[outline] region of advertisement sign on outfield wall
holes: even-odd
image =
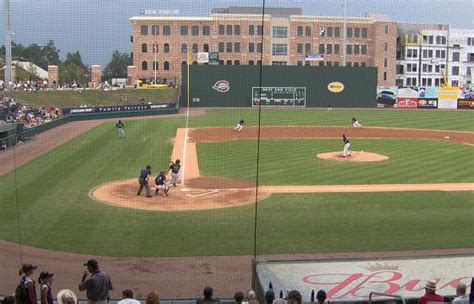
[[[396,100],[398,91],[398,87],[394,86],[377,86],[377,107],[380,108],[393,108],[396,103]]]
[[[458,109],[469,109],[474,110],[474,99],[459,99],[458,102]]]
[[[438,108],[441,109],[457,109],[458,107],[458,101],[459,93],[460,91],[458,87],[441,87],[439,88],[438,99]]]
[[[418,98],[414,97],[397,97],[396,109],[397,108],[418,108]]]
[[[436,98],[419,98],[418,101],[418,108],[429,109],[434,109],[438,108],[438,99]]]

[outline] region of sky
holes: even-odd
[[[210,0],[202,1],[176,0],[172,1],[154,0],[16,0],[10,0],[11,14],[11,24],[14,41],[24,44],[36,43],[42,45],[50,39],[54,40],[62,58],[69,52],[80,51],[85,64],[100,64],[104,67],[110,59],[114,50],[125,52],[131,52],[130,34],[131,26],[128,17],[139,16],[142,10],[165,10],[172,11],[179,16],[209,16],[211,9],[215,7],[242,6],[261,6],[264,0]],[[347,0],[347,16],[362,16],[368,12],[385,14],[396,22],[437,23],[449,24],[453,28],[474,29],[474,0]],[[266,7],[302,7],[304,15],[342,16],[342,0],[265,0]],[[1,0],[0,7],[1,14],[0,35],[0,44],[4,44],[4,31],[3,0]]]

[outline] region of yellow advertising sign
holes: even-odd
[[[343,91],[345,87],[343,83],[339,82],[330,82],[327,87],[329,91],[335,93],[339,93]]]

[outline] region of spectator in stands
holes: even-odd
[[[272,304],[275,298],[275,295],[272,289],[270,289],[266,291],[265,296],[265,300],[266,304]]]
[[[273,304],[286,304],[286,301],[284,299],[280,298],[276,298],[273,302]]]
[[[7,145],[5,140],[3,140],[0,147],[0,150],[4,150],[7,149]]]
[[[27,303],[16,303],[19,304],[36,304],[37,302],[37,297],[35,284],[35,280],[31,277],[36,269],[38,267],[30,264],[23,264],[20,270],[19,271],[19,275],[23,275],[21,279],[20,284],[24,284],[24,286],[26,286],[28,293],[28,298]],[[17,297],[16,302],[19,302],[19,299]]]
[[[210,287],[205,287],[203,291],[203,297],[197,300],[196,303],[197,304],[205,304],[220,303],[219,300],[215,299],[213,296],[213,289]]]
[[[9,297],[5,297],[1,302],[3,304],[15,304],[15,298],[12,296],[7,296]]]
[[[116,304],[140,304],[140,301],[134,299],[133,296],[133,291],[129,289],[127,289],[122,291],[122,300],[118,301],[118,303]]]
[[[39,282],[40,286],[41,304],[53,304],[52,288],[51,286],[53,279],[54,273],[46,271],[42,271],[38,279],[38,284]]]
[[[326,304],[330,302],[327,300],[327,296],[325,291],[323,290],[319,290],[317,293],[316,297],[317,301],[318,304]]]
[[[287,303],[290,304],[302,304],[302,297],[301,293],[296,290],[291,290],[288,294],[287,299]]]
[[[425,304],[428,302],[443,302],[444,298],[441,296],[436,294],[436,290],[437,290],[436,286],[436,282],[435,280],[431,280],[426,283],[425,288],[425,295],[423,295],[419,300],[418,298],[417,304]]]
[[[466,294],[467,287],[465,283],[459,281],[456,287],[456,293],[457,297],[454,299],[452,303],[455,304],[469,304],[469,295]]]
[[[242,303],[244,299],[244,293],[240,291],[235,293],[233,299],[234,299],[234,303],[237,304],[242,304]]]
[[[474,274],[471,281],[471,289],[469,299],[470,297],[470,302],[473,303],[474,303]]]
[[[247,294],[248,303],[251,304],[259,304],[258,300],[257,300],[255,291],[254,290],[250,290]]]
[[[77,302],[77,297],[75,294],[75,293],[68,289],[62,289],[64,290],[60,290],[57,295],[57,300],[59,304],[76,304]]]
[[[147,294],[146,299],[146,304],[158,304],[160,303],[160,299],[158,293],[155,291],[151,291]]]
[[[87,267],[87,271],[84,271],[81,282],[78,287],[79,291],[83,291],[86,290],[86,294],[89,304],[106,304],[110,298],[109,293],[110,290],[113,290],[113,286],[109,276],[108,277],[107,273],[99,271],[99,266],[97,260],[91,259],[83,265]],[[91,275],[88,279],[88,271]]]

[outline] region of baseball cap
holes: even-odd
[[[31,264],[23,264],[21,270],[25,273],[29,271],[33,271],[37,269],[39,267]]]
[[[85,266],[89,266],[93,268],[98,268],[98,264],[97,260],[93,259],[89,259],[87,263],[83,264]]]
[[[54,273],[46,271],[42,271],[44,272],[41,272],[39,278],[41,279],[46,278],[50,278],[54,276]]]

